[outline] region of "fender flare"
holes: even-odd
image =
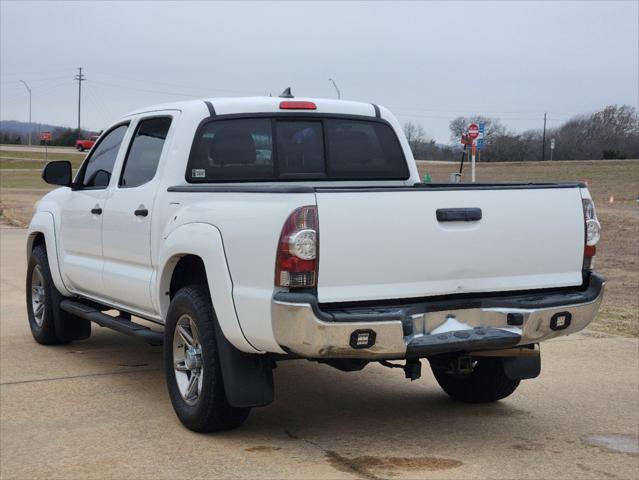
[[[175,267],[181,258],[186,255],[194,255],[200,257],[203,261],[207,277],[207,282],[221,331],[229,342],[240,351],[248,353],[264,353],[251,345],[243,334],[236,310],[233,298],[233,284],[228,265],[221,233],[217,227],[208,223],[195,222],[180,225],[165,236],[160,247],[160,256],[158,264],[158,275],[155,290],[155,296],[162,319],[166,317],[170,301],[169,294],[171,278]]]
[[[64,284],[60,270],[54,217],[52,213],[48,211],[39,211],[34,215],[28,228],[27,247],[26,246],[27,262],[32,251],[35,238],[38,234],[42,234],[45,239],[45,243],[51,275],[56,288],[64,296],[70,297],[74,295],[69,292]]]

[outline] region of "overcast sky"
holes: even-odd
[[[298,96],[335,97],[335,91],[327,78],[335,78],[344,98],[382,104],[393,110],[402,123],[412,121],[423,125],[428,135],[440,142],[449,142],[448,122],[456,116],[479,113],[500,118],[513,131],[542,127],[543,112],[547,110],[551,127],[576,114],[594,111],[608,104],[639,105],[639,1],[493,2],[255,2],[36,2],[0,1],[0,119],[28,120],[28,94],[19,80],[25,80],[33,90],[33,121],[77,126],[77,83],[72,80],[81,65],[88,81],[83,83],[82,128],[100,130],[124,113],[139,107],[180,99],[219,96],[278,94],[289,85]]]

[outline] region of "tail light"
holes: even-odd
[[[597,218],[594,204],[590,198],[583,198],[582,200],[584,215],[584,224],[585,230],[583,268],[583,270],[591,270],[594,266],[594,257],[596,253],[596,245],[600,238],[600,224]]]
[[[275,273],[275,285],[280,287],[299,288],[316,287],[317,278],[319,235],[319,228],[317,210],[316,206],[305,206],[297,209],[291,213],[284,224],[278,243]]]

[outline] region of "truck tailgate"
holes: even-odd
[[[581,285],[584,242],[583,208],[579,187],[554,187],[428,189],[424,188],[318,189],[316,195],[320,227],[319,248],[318,297],[324,303],[420,297],[475,292],[497,292]],[[438,210],[458,209],[481,209],[481,219],[472,221],[450,221],[436,215]]]

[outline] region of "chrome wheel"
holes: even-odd
[[[42,327],[44,319],[45,311],[46,295],[44,287],[44,279],[40,265],[36,265],[32,272],[31,279],[31,306],[35,322],[38,327]]]
[[[203,378],[203,372],[202,353],[197,326],[190,316],[185,314],[179,318],[173,336],[173,359],[174,369],[177,385],[183,400],[190,405],[195,405],[199,398],[202,390]]]

